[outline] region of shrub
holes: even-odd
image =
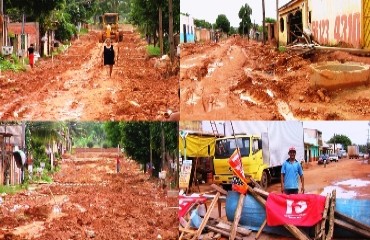
[[[92,148],[94,144],[92,142],[88,142],[87,145],[88,148]]]

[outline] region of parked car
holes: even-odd
[[[330,162],[328,158],[328,155],[327,154],[323,154],[321,155],[320,155],[318,160],[318,164],[324,164],[324,163],[328,164]]]
[[[337,154],[329,154],[329,159],[331,163],[333,161],[338,162],[339,158]]]
[[[364,154],[364,159],[368,159],[369,158],[369,154]]]
[[[364,158],[364,153],[360,152],[359,153],[359,158]]]

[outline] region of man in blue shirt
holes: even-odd
[[[289,153],[289,158],[283,163],[281,171],[281,189],[282,193],[288,194],[298,194],[299,189],[298,176],[300,176],[302,187],[301,191],[304,193],[304,182],[303,171],[300,163],[295,159],[296,153],[296,149],[292,146],[289,150],[288,155]]]

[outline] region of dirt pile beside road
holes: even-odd
[[[115,168],[115,158],[104,158],[93,160],[88,159],[76,162],[66,158],[61,165],[61,171],[55,174],[53,184],[41,184],[34,190],[3,197],[4,202],[0,207],[2,211],[0,218],[1,225],[0,230],[0,238],[19,239],[86,239],[90,238],[103,239],[156,239],[159,234],[164,239],[177,239],[178,229],[177,211],[178,199],[168,197],[165,189],[159,188],[158,180],[148,180],[148,176],[139,171],[139,167],[133,160],[123,160],[121,166],[121,172],[117,174]]]

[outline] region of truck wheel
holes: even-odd
[[[262,174],[262,175],[261,179],[260,184],[263,189],[267,189],[268,185],[269,185],[269,181],[267,172],[265,170]]]

